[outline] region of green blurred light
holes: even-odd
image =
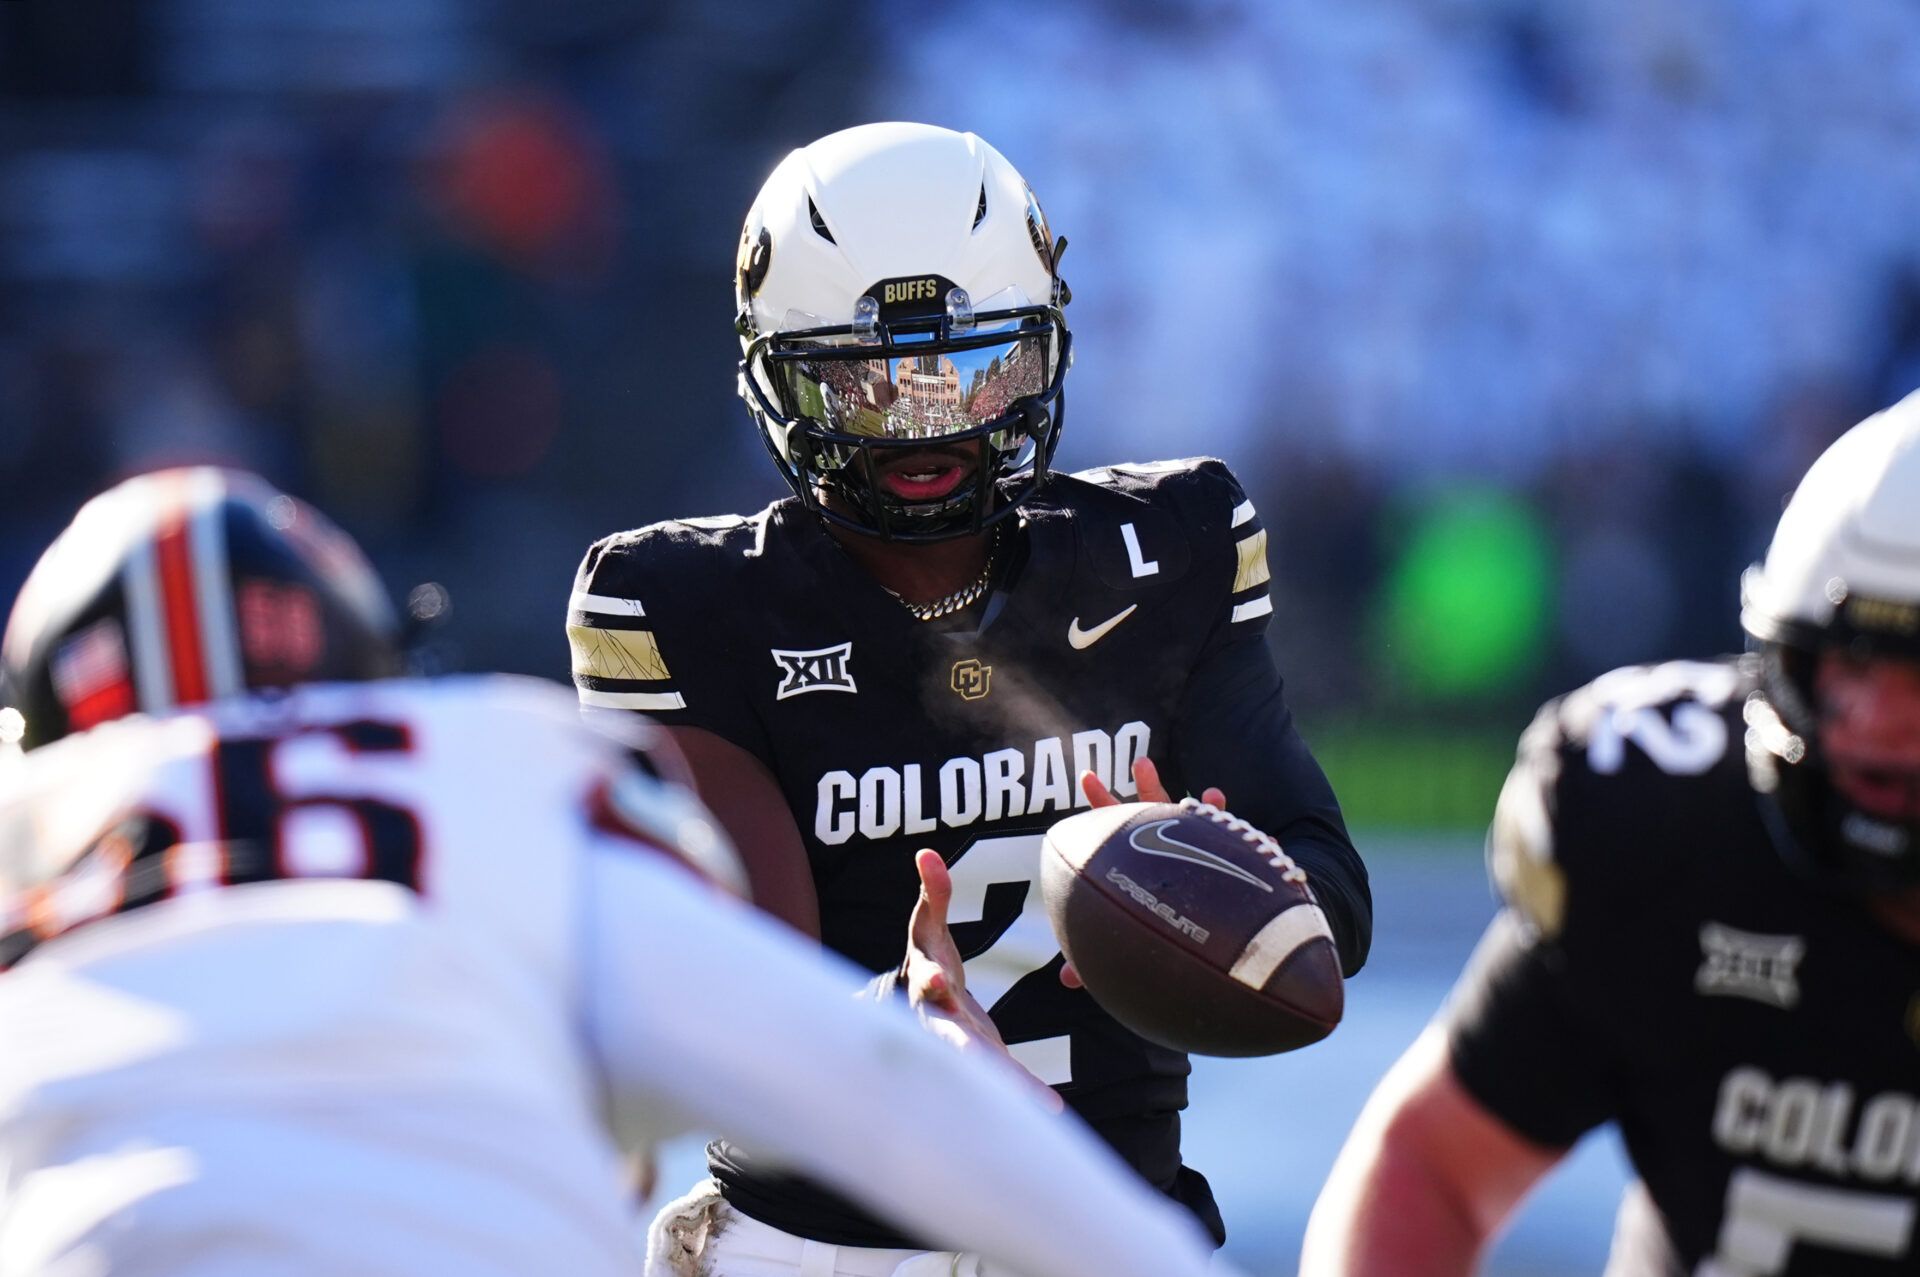
[[[1548,615],[1551,568],[1546,532],[1531,509],[1503,492],[1477,489],[1445,493],[1419,513],[1403,554],[1386,579],[1381,635],[1388,664],[1409,689],[1436,697],[1461,697],[1503,690],[1530,672],[1541,653]]]
[[[1497,794],[1515,758],[1515,730],[1510,727],[1472,727],[1411,723],[1398,716],[1391,720],[1337,722],[1313,731],[1309,743],[1339,798],[1347,825],[1355,831],[1483,832],[1491,820]]]

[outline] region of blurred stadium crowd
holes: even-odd
[[[1618,663],[1735,647],[1730,598],[1794,477],[1844,426],[1920,381],[1920,9],[1902,1],[1443,0],[1284,6],[1237,0],[982,3],[905,13],[876,3],[643,6],[606,0],[340,0],[324,5],[238,0],[25,0],[0,11],[0,597],[87,493],[162,461],[215,460],[252,467],[335,513],[371,550],[394,588],[437,579],[455,600],[444,640],[451,663],[563,675],[561,608],[573,564],[593,536],[662,517],[756,507],[781,493],[734,391],[730,279],[739,218],[759,180],[791,145],[866,118],[916,118],[981,132],[1031,175],[1068,252],[1077,348],[1063,464],[1213,452],[1235,464],[1271,530],[1277,641],[1294,702],[1359,824],[1470,825],[1483,821],[1517,727],[1540,697]]]

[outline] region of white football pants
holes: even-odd
[[[906,1249],[840,1246],[797,1237],[735,1211],[723,1200],[716,1182],[708,1178],[683,1197],[665,1205],[649,1227],[645,1277],[1017,1277],[1011,1271],[993,1266],[974,1254]]]

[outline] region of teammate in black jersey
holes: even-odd
[[[1491,869],[1509,906],[1491,926],[1443,1017],[1382,1082],[1336,1167],[1307,1232],[1306,1274],[1464,1274],[1513,1204],[1584,1131],[1617,1122],[1639,1179],[1622,1204],[1609,1274],[1711,1277],[1841,1277],[1920,1273],[1920,395],[1856,426],[1814,465],[1785,512],[1764,564],[1747,575],[1743,621],[1756,649],[1742,659],[1617,671],[1546,707],[1524,737],[1489,838]]]
[[[666,522],[599,541],[581,565],[568,619],[575,680],[587,706],[645,711],[670,726],[750,863],[757,900],[875,972],[903,970],[910,995],[1004,1045],[1155,1183],[1225,1235],[1206,1181],[1179,1161],[1187,1058],[1134,1037],[1098,1009],[1063,968],[1035,886],[1041,834],[1076,806],[1206,789],[1276,837],[1309,873],[1350,974],[1365,959],[1372,918],[1366,879],[1325,778],[1295,731],[1263,636],[1270,605],[1264,531],[1227,467],[1202,459],[1063,475],[1050,471],[1070,354],[1057,242],[1020,174],[980,138],[913,124],[848,129],[791,154],[766,183],[747,219],[737,269],[743,395],[794,495],[753,516]],[[747,1152],[723,1143],[711,1150],[717,1189],[696,1193],[656,1224],[714,1238],[705,1260],[722,1277],[755,1245],[754,1261],[832,1272],[832,1247],[860,1271],[892,1271],[870,1247],[914,1256],[912,1241],[819,1188],[756,1166]]]

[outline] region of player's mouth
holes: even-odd
[[[943,499],[957,490],[967,478],[976,463],[974,458],[944,451],[919,450],[881,464],[877,482],[888,493],[904,501],[917,502]]]
[[[1920,771],[1914,768],[1851,762],[1834,759],[1831,769],[1835,784],[1858,806],[1883,819],[1906,821],[1920,820]]]

